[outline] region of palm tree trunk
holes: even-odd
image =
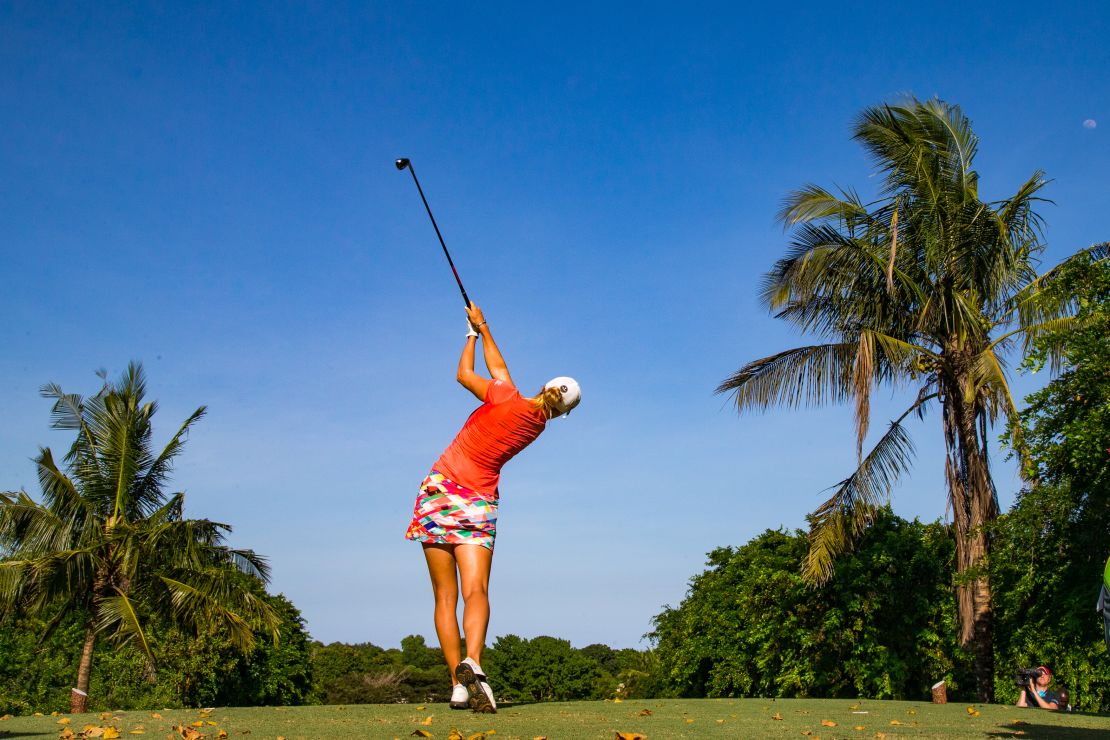
[[[972,649],[977,697],[981,702],[994,702],[993,621],[989,575],[986,570],[986,560],[990,550],[990,538],[985,526],[998,517],[997,501],[985,454],[985,440],[980,438],[976,424],[979,410],[975,401],[964,398],[963,383],[956,381],[948,389],[945,400],[944,424],[947,450],[946,474],[951,500],[956,537],[957,573],[957,600],[961,631],[961,644]]]
[[[88,692],[92,661],[93,651],[95,644],[96,633],[91,619],[86,628],[85,642],[79,666],[76,688],[71,691],[71,713],[78,714],[85,713],[87,709]]]

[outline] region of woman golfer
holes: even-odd
[[[480,664],[489,618],[488,586],[495,539],[501,467],[538,437],[549,419],[568,413],[580,402],[580,388],[575,380],[562,376],[549,381],[536,397],[523,397],[516,388],[480,309],[472,304],[467,310],[470,330],[458,365],[457,380],[483,403],[472,414],[422,482],[406,537],[422,543],[435,597],[434,625],[453,681],[450,707],[491,713],[497,711],[493,695]],[[462,659],[456,611],[460,580],[464,602],[463,625],[468,656]],[[491,378],[483,377],[474,371],[475,347],[480,333],[485,364]]]

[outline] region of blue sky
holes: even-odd
[[[738,417],[712,389],[742,363],[805,341],[759,307],[758,280],[788,243],[774,216],[785,193],[810,182],[874,191],[872,172],[848,131],[860,109],[911,93],[961,104],[982,140],[978,163],[984,198],[1004,198],[1038,168],[1049,175],[1045,265],[1107,237],[1110,11],[1100,3],[854,4],[851,11],[818,2],[745,9],[736,4],[483,4],[91,3],[75,6],[0,2],[0,397],[0,489],[38,490],[31,459],[40,444],[63,449],[67,436],[48,429],[49,404],[36,394],[45,381],[91,395],[101,366],[115,376],[134,358],[148,370],[161,441],[199,404],[209,406],[176,470],[173,490],[186,490],[188,514],[232,523],[235,543],[270,556],[273,584],[302,610],[314,638],[395,646],[409,633],[433,637],[430,590],[418,546],[402,539],[419,481],[473,406],[453,376],[465,324],[461,301],[410,178],[391,163],[411,156],[468,292],[485,310],[518,384],[531,391],[553,375],[572,374],[583,384],[583,406],[505,468],[490,634],[555,635],[582,645],[636,646],[664,604],[678,604],[709,549],[742,543],[765,528],[800,527],[827,488],[851,471],[854,445],[850,409],[834,408]],[[945,515],[936,416],[913,428],[920,461],[893,498],[897,514],[931,520]],[[909,402],[906,392],[880,393],[872,430]],[[1019,487],[1012,466],[998,458],[994,469],[1004,505]]]

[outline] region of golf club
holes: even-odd
[[[441,246],[451,268],[463,298],[466,306],[469,308],[471,304],[444,241],[421,187],[410,161],[408,158],[399,158],[394,162],[398,170],[408,169],[417,188],[440,242]]]

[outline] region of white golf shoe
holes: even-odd
[[[453,686],[450,702],[451,709],[465,709],[469,708],[469,699],[470,695],[465,686],[460,683]]]
[[[469,706],[474,712],[483,713],[497,713],[496,704],[492,690],[487,681],[487,677],[483,674],[479,665],[469,657],[456,666],[456,678],[462,683],[469,695]]]

